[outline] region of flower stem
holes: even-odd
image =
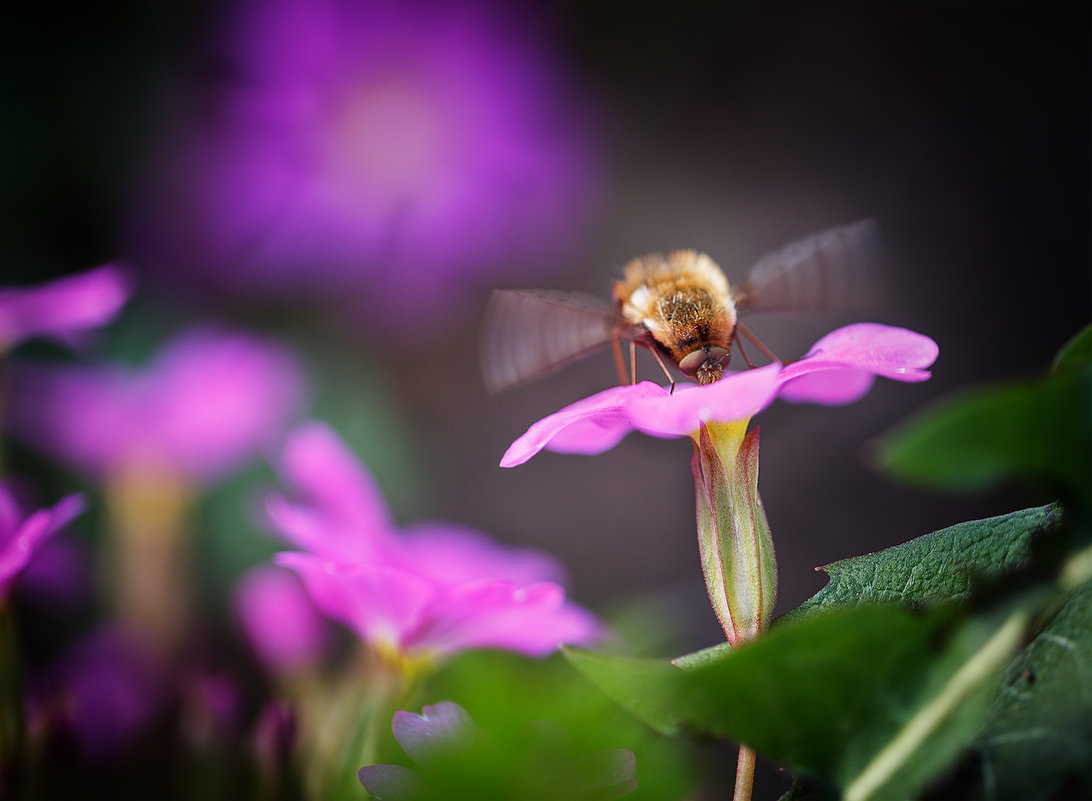
[[[762,635],[769,627],[775,598],[777,577],[772,538],[757,487],[759,442],[757,429],[747,434],[748,419],[733,422],[703,424],[694,436],[695,450],[692,466],[695,482],[700,557],[711,602],[731,646],[736,648]],[[757,755],[748,745],[740,744],[733,801],[750,801]]]
[[[114,578],[111,587],[119,620],[148,643],[153,643],[160,654],[175,655],[182,649],[190,610],[187,570],[187,543],[185,525],[190,499],[188,489],[176,478],[164,470],[131,468],[118,474],[107,484],[106,495],[109,523],[114,543]]]
[[[754,776],[756,753],[748,746],[741,744],[739,749],[735,787],[732,801],[750,801]]]

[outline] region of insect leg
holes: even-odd
[[[611,337],[612,350],[619,379],[619,384],[624,386],[627,382],[627,378],[623,356],[620,343],[619,337],[616,332]]]
[[[749,340],[772,362],[780,362],[781,360],[774,354],[741,323],[737,321],[735,327],[739,331]],[[740,342],[737,339],[737,344]]]
[[[750,369],[754,369],[755,365],[751,362],[743,345],[742,339],[737,337],[733,340],[734,344],[738,347],[745,362]]]
[[[669,395],[673,393],[675,386],[675,380],[664,362],[659,352],[655,346],[650,346],[649,350],[651,351],[670,383]]]

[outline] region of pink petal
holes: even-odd
[[[646,398],[666,395],[666,390],[650,381],[633,385],[613,387],[576,402],[537,422],[510,446],[500,462],[501,467],[513,467],[525,462],[547,446],[557,452],[591,454],[600,453],[612,448],[634,429],[629,420],[628,406],[635,398]]]
[[[401,541],[400,555],[407,568],[412,568],[436,583],[449,586],[470,581],[493,580],[507,581],[522,585],[545,581],[560,582],[566,573],[560,562],[550,555],[533,549],[504,547],[480,532],[465,527],[442,523],[424,523],[407,528]]]
[[[302,373],[294,358],[277,346],[245,336],[201,328],[189,331],[168,344],[154,364],[139,372],[114,368],[45,369],[22,366],[12,399],[12,432],[81,470],[98,475],[139,466],[165,470],[198,484],[213,480],[273,443],[301,407],[304,395]]]
[[[877,375],[908,382],[928,379],[927,367],[938,357],[937,344],[927,337],[905,329],[863,322],[841,328],[820,339],[805,358],[785,366],[776,363],[732,374],[708,386],[680,385],[672,394],[651,382],[609,389],[572,404],[532,425],[505,453],[500,466],[510,467],[522,464],[543,449],[575,453],[599,453],[610,449],[633,429],[658,437],[682,437],[696,432],[702,422],[747,420],[777,398],[833,405],[853,402],[867,393]]]
[[[906,382],[924,381],[931,375],[925,368],[935,362],[940,350],[932,339],[907,329],[869,323],[860,323],[837,329],[819,340],[804,359],[786,366],[781,376],[781,397],[792,402],[808,402],[835,405],[856,401],[870,390],[873,375]]]
[[[265,510],[269,521],[278,534],[288,542],[304,550],[332,561],[351,562],[373,560],[386,550],[387,539],[384,532],[373,532],[324,516],[321,510],[290,503],[284,496],[274,495],[266,499]]]
[[[631,401],[628,408],[630,418],[635,428],[653,436],[670,437],[687,436],[697,431],[702,422],[729,422],[748,419],[766,407],[775,398],[781,364],[773,363],[763,367],[731,374],[712,384],[704,386],[691,385],[677,386],[673,394]]]
[[[299,578],[286,570],[270,566],[258,568],[248,572],[238,583],[232,596],[235,615],[249,642],[263,664],[274,673],[293,673],[317,664],[325,653],[328,643],[328,631],[307,596]]]
[[[15,579],[26,566],[45,540],[64,527],[85,508],[82,495],[75,494],[65,497],[52,508],[39,510],[31,514],[17,526],[16,530],[0,543],[0,596],[7,593]]]
[[[545,656],[562,644],[586,644],[602,634],[595,617],[580,607],[565,602],[563,589],[556,584],[545,582],[528,586],[518,586],[508,582],[483,582],[463,585],[438,598],[426,616],[421,629],[410,635],[407,646],[450,654],[467,648],[492,647],[518,651],[533,656]]]
[[[275,444],[286,426],[302,407],[304,395],[302,369],[289,353],[277,346],[257,338],[198,327],[173,340],[162,352],[152,370],[155,388],[145,410],[157,444],[170,464],[182,468],[186,475],[207,481],[230,470],[248,458]]]
[[[408,572],[383,565],[354,565],[331,562],[309,554],[289,552],[276,554],[274,563],[294,570],[303,580],[312,601],[322,613],[350,627],[365,641],[375,644],[385,644],[402,649],[406,633],[417,627],[426,609],[435,597],[435,589],[425,580]]]
[[[67,276],[37,287],[0,290],[0,350],[32,336],[49,336],[68,341],[73,334],[103,325],[114,317],[131,294],[131,278],[120,266],[110,264],[79,274]]]
[[[311,421],[296,428],[289,437],[278,465],[278,471],[283,479],[310,504],[317,506],[321,511],[367,530],[385,530],[393,526],[384,500],[373,478],[332,429],[319,421]]]

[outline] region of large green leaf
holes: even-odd
[[[738,650],[705,657],[699,665],[685,670],[652,660],[634,661],[569,650],[572,663],[620,704],[663,731],[686,729],[745,742],[767,757],[832,784],[854,799],[909,797],[953,764],[978,733],[1003,669],[1020,642],[1029,613],[1019,608],[961,621],[945,611],[918,615],[895,607],[857,607],[804,618],[785,625]]]
[[[1004,480],[1018,479],[1040,484],[1087,508],[1092,482],[1092,368],[1085,366],[1058,371],[1038,379],[1006,384],[965,393],[933,407],[900,427],[889,437],[880,452],[881,461],[896,475],[936,489],[969,491],[987,488]]]
[[[1087,794],[1092,790],[1092,618],[1092,583],[1087,583],[1073,592],[1065,604],[1030,644],[1012,661],[977,743],[982,769],[982,796],[999,801],[1033,801],[1053,797],[1062,782],[1075,775],[1082,776]]]
[[[1017,568],[1026,561],[1037,538],[1058,528],[1061,514],[1058,506],[1048,505],[1023,510],[1000,516],[958,524],[876,553],[840,560],[822,568],[830,577],[829,582],[813,597],[785,615],[781,620],[788,620],[823,609],[864,604],[893,603],[914,607],[940,601],[962,601],[968,597],[976,581],[993,578]]]
[[[1092,366],[1092,324],[1084,328],[1070,340],[1066,344],[1057,355],[1051,369],[1057,371]]]

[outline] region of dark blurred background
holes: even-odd
[[[570,258],[540,284],[607,294],[622,264],[645,252],[689,247],[706,251],[737,280],[762,253],[812,231],[872,215],[880,220],[890,260],[885,299],[869,317],[926,333],[941,345],[932,381],[914,386],[881,381],[865,400],[842,409],[777,404],[762,414],[761,489],[780,560],[780,612],[806,599],[824,583],[812,567],[894,544],[965,519],[1003,513],[1044,499],[1015,489],[983,497],[939,497],[895,483],[869,465],[871,443],[916,410],[955,391],[1043,371],[1061,344],[1088,321],[1092,302],[1090,259],[1090,6],[1086,3],[699,3],[557,2],[530,7],[522,22],[546,41],[579,101],[572,108],[594,129],[599,187]],[[488,287],[474,286],[474,303],[437,335],[409,345],[383,332],[331,334],[322,315],[210,301],[171,306],[150,283],[119,326],[129,332],[212,315],[301,340],[317,385],[316,410],[351,438],[377,474],[403,522],[434,516],[477,526],[504,541],[546,547],[571,566],[574,598],[599,610],[638,597],[657,596],[678,608],[676,647],[700,647],[718,640],[719,629],[706,599],[697,560],[689,443],[631,436],[611,452],[593,458],[544,454],[511,471],[496,466],[506,447],[536,419],[614,382],[612,361],[606,353],[532,385],[491,397],[483,393],[477,367],[477,322]],[[221,4],[107,2],[65,9],[30,3],[4,11],[0,33],[0,284],[33,282],[119,257],[131,259],[124,231],[139,171],[157,135],[173,90],[198,66]],[[800,356],[822,333],[853,318],[768,316],[747,323],[778,354]],[[325,345],[313,345],[311,326],[324,329]],[[659,370],[649,358],[641,369],[655,381]]]

